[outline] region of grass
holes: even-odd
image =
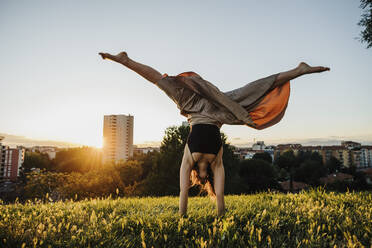
[[[30,201],[25,204],[16,203],[8,205],[0,204],[0,247],[371,247],[372,213],[372,192],[367,192],[338,194],[325,192],[320,189],[296,194],[266,193],[225,197],[227,211],[224,217],[216,218],[215,204],[205,197],[190,197],[187,218],[180,218],[178,214],[178,197],[162,197],[103,199],[89,199],[77,202],[70,201],[45,203]]]

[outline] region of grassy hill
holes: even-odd
[[[336,194],[316,190],[297,194],[262,193],[253,195],[225,196],[227,211],[225,217],[215,218],[215,204],[205,197],[193,197],[189,199],[188,218],[178,217],[178,197],[173,197],[103,199],[95,199],[76,202],[57,202],[43,203],[29,202],[25,204],[0,205],[0,247],[144,247],[371,247],[372,213],[372,192]]]

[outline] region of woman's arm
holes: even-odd
[[[129,58],[126,52],[122,52],[116,55],[112,55],[108,53],[99,53],[102,57],[104,59],[108,59],[114,61],[123,65],[139,74],[146,79],[151,82],[155,84],[162,78],[162,75],[156,70],[151,67],[137,62]]]
[[[180,169],[180,191],[179,212],[181,216],[182,216],[186,215],[187,209],[188,198],[188,194],[190,186],[190,177],[193,160],[190,156],[191,156],[191,151],[190,153],[187,143],[185,146],[184,153]]]
[[[225,176],[224,167],[222,163],[215,168],[214,177],[214,185],[216,196],[217,214],[218,216],[222,216],[224,214],[225,210],[224,194],[224,190]]]
[[[222,216],[223,215],[225,211],[224,192],[225,179],[225,175],[222,157],[223,151],[223,147],[221,147],[219,153],[218,153],[215,161],[213,167],[212,165],[214,177],[214,188],[216,195],[217,214],[218,216]]]

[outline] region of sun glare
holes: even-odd
[[[85,143],[89,146],[92,146],[97,148],[101,148],[103,147],[103,143],[102,140],[98,140],[96,141],[92,141]]]
[[[73,140],[69,139],[69,141],[77,144],[81,144],[83,146],[88,146],[97,148],[101,149],[103,146],[103,138],[101,137],[80,137],[79,139],[75,139]]]

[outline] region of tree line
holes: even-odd
[[[49,159],[48,155],[35,152],[27,152],[25,158],[21,175],[16,191],[11,193],[12,200],[16,197],[20,200],[39,198],[46,198],[52,200],[74,199],[78,200],[91,197],[124,196],[156,196],[179,195],[179,170],[188,135],[190,130],[189,126],[173,126],[166,129],[159,151],[148,152],[147,154],[137,154],[128,160],[117,163],[110,163],[102,164],[102,154],[98,149],[87,147],[65,149],[57,152],[55,159]],[[234,154],[234,147],[227,142],[227,136],[221,132],[223,147],[223,162],[225,169],[225,194],[243,194],[269,190],[281,191],[280,181],[298,181],[303,182],[314,187],[321,185],[320,178],[335,172],[342,172],[352,174],[356,180],[352,182],[339,182],[326,186],[330,189],[344,191],[349,189],[362,190],[368,189],[364,175],[353,168],[344,169],[337,159],[333,157],[323,165],[322,158],[318,153],[305,152],[301,151],[296,154],[291,150],[286,151],[280,155],[273,161],[269,153],[256,153],[252,159],[240,159],[238,155]],[[190,189],[190,195],[201,195],[199,188],[195,187]],[[32,171],[32,168],[38,168],[42,171]]]

